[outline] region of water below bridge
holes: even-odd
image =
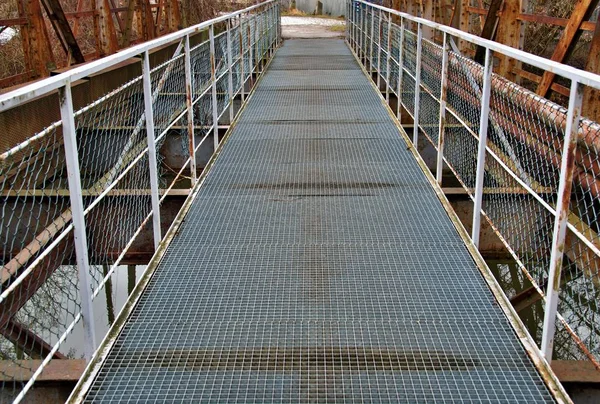
[[[90,374],[79,396],[87,402],[398,402],[553,402],[555,398],[493,294],[481,272],[383,102],[342,40],[290,40],[280,49],[207,173],[182,225],[126,322],[105,350],[95,371]]]

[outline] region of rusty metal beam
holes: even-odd
[[[562,383],[575,383],[600,384],[600,372],[590,361],[584,360],[553,360],[551,364],[552,369]]]
[[[123,48],[127,46],[131,43],[131,37],[133,25],[133,21],[135,12],[136,0],[128,0],[128,5],[126,14],[124,31],[122,32],[121,43],[121,47]]]
[[[76,37],[78,35],[79,27],[79,18],[76,18],[73,25],[73,33]],[[78,13],[82,11],[84,0],[78,0],[76,12]]]
[[[154,24],[154,30],[155,30],[154,34],[155,36],[159,36],[161,30],[160,30],[162,19],[163,8],[164,4],[164,0],[158,0],[157,8],[156,13]]]
[[[580,27],[583,21],[589,19],[599,0],[578,0],[567,25],[564,30],[551,58],[552,61],[563,62],[572,50],[581,32]],[[555,77],[554,73],[547,71],[544,73],[541,81],[537,88],[536,93],[542,97],[546,96]]]
[[[0,332],[3,336],[14,344],[32,359],[42,359],[50,355],[52,348],[47,342],[23,325],[14,319],[12,319],[7,323],[5,327],[1,328]],[[67,359],[67,357],[58,351],[52,355],[53,359]]]
[[[24,42],[28,44],[28,51],[24,53],[29,56],[29,64],[37,77],[46,77],[50,75],[50,71],[56,68],[54,57],[42,12],[41,6],[39,0],[24,0],[24,12],[27,19],[27,24],[23,30]]]
[[[73,240],[71,235],[62,240],[56,248],[56,252],[50,254],[41,260],[34,270],[29,274],[28,278],[15,287],[10,296],[11,296],[0,303],[0,329],[5,329],[14,316],[48,279],[61,264],[62,266],[62,260],[58,257],[70,256],[69,252],[73,250]],[[9,279],[1,284],[2,290],[9,286],[11,281],[17,278],[24,266]]]
[[[532,22],[560,26],[565,27],[569,24],[569,19],[542,15],[523,13],[519,13],[518,19],[522,21]],[[585,31],[594,31],[595,27],[595,23],[588,21],[583,21],[579,28]]]
[[[181,19],[179,7],[178,0],[167,0],[168,2],[167,14],[168,28],[169,32],[174,32],[181,28]]]
[[[155,32],[153,16],[152,11],[152,6],[149,2],[149,0],[137,0],[138,7],[136,9],[136,20],[138,24],[139,35],[143,41],[147,41],[155,37],[154,32]]]
[[[493,40],[496,32],[496,28],[498,23],[498,12],[505,0],[491,0],[483,26],[480,36],[485,39]],[[478,46],[476,52],[474,59],[477,63],[483,64],[484,59],[485,55],[485,48]]]
[[[468,8],[470,4],[470,0],[458,0],[457,5],[459,6],[458,13],[458,27],[461,31],[469,33],[470,31],[470,14]],[[465,53],[470,50],[470,46],[468,42],[459,38],[458,44],[460,52]]]
[[[26,25],[28,21],[27,20],[27,19],[23,17],[18,18],[0,19],[0,26],[2,26],[2,30],[6,29],[7,27],[12,26]]]
[[[77,382],[83,373],[87,362],[83,359],[64,359],[62,360],[51,360],[45,367],[43,371],[36,380],[38,382]],[[43,360],[35,359],[25,359],[23,360],[4,360],[0,361],[0,382],[6,382],[10,383],[19,382],[26,382],[30,380],[35,371],[39,369]]]
[[[47,15],[65,52],[69,55],[69,60],[71,57],[76,64],[85,62],[83,54],[79,46],[68,22],[59,0],[41,0]]]
[[[586,86],[584,89],[583,110],[583,115],[595,121],[600,121],[600,90],[596,90]],[[590,49],[588,53],[588,59],[585,69],[593,73],[600,74],[600,14],[599,12],[594,32]]]
[[[97,46],[100,56],[109,55],[117,51],[118,47],[114,23],[113,21],[112,12],[108,0],[95,0],[95,8],[97,12],[94,18],[96,35]]]
[[[497,42],[519,49],[523,49],[523,23],[517,18],[522,10],[522,0],[504,0],[501,16],[499,16],[495,39]],[[499,61],[497,68],[497,73],[507,78],[512,81],[517,82],[517,77],[514,73],[514,69],[521,68],[522,64],[516,60],[500,53],[495,53]]]
[[[120,14],[121,11],[127,11],[127,9],[119,8],[117,8],[117,7],[114,0],[109,0],[109,1],[111,12],[113,12],[117,20],[117,23],[119,27],[121,34],[123,34],[125,30],[125,26]]]

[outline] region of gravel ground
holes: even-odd
[[[281,16],[281,22],[282,26],[301,25],[331,26],[340,25],[344,25],[344,21],[342,20],[330,18],[303,17],[289,16]]]
[[[286,16],[282,16],[282,35],[284,39],[301,38],[331,38],[342,37],[344,33],[340,31],[334,31],[330,28],[342,26],[346,23],[341,20],[329,18],[306,17]]]

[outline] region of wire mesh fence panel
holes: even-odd
[[[401,38],[401,32],[400,27],[395,24],[392,24],[390,32],[391,47],[390,78],[390,89],[399,99],[399,92],[398,88],[400,67],[402,63],[400,60]]]
[[[567,111],[552,102],[543,99],[523,88],[501,77],[494,75],[493,80],[490,117],[491,129],[489,139],[495,151],[505,161],[510,163],[510,168],[521,180],[549,202],[555,203],[555,196],[558,186],[559,175],[564,135],[564,130],[556,120],[561,115],[565,115]]]
[[[16,397],[44,357],[49,356],[57,358],[64,358],[71,353],[63,349],[51,353],[53,347],[60,339],[78,311],[77,286],[77,277],[73,275],[74,258],[71,220],[72,216],[68,190],[66,162],[61,123],[52,121],[56,114],[51,110],[24,120],[19,111],[9,110],[0,114],[4,134],[0,158],[0,235],[2,254],[2,283],[0,299],[0,354],[2,358],[0,373],[2,392],[2,400]],[[40,128],[37,133],[26,132],[35,127]]]
[[[371,33],[372,37],[371,64],[371,72],[379,72],[380,64],[381,40],[381,13],[377,12],[373,12],[373,18],[372,23],[373,25]]]
[[[448,63],[448,68],[447,107],[476,135],[479,131],[479,126],[483,81],[483,66],[453,52],[449,52]]]
[[[449,167],[454,173],[463,186],[471,196],[474,194],[473,190],[475,186],[476,177],[477,151],[478,143],[477,139],[469,129],[465,128],[455,116],[451,114],[446,114],[444,153],[444,157]]]
[[[421,85],[429,91],[433,97],[439,99],[441,91],[442,54],[442,48],[438,45],[428,40],[422,40],[422,54],[421,77]]]
[[[87,106],[76,113],[75,122],[77,130],[78,150],[82,188],[87,191],[84,200],[86,208],[121,175],[146,146],[146,138],[142,81],[139,77],[110,93],[102,99]]]
[[[16,398],[45,357],[61,359],[75,356],[59,342],[79,311],[79,305],[71,220],[72,214],[69,198],[66,161],[61,122],[52,122],[55,113],[42,113],[23,122],[24,116],[13,109],[0,114],[0,120],[6,129],[0,156],[0,235],[2,254],[2,283],[0,299],[0,372],[2,401]],[[27,137],[27,130],[36,127],[41,129]]]
[[[381,60],[379,68],[379,72],[382,84],[384,84],[388,74],[388,50],[389,42],[388,21],[384,16],[380,16],[380,54]]]
[[[211,74],[210,51],[209,41],[205,41],[191,49],[190,53],[192,77],[192,95],[194,101],[203,93],[209,89],[211,84]]]
[[[185,62],[183,54],[180,54],[152,70],[150,74],[151,80],[155,134],[156,138],[172,124],[176,118],[182,114],[187,108],[186,103]]]
[[[404,30],[402,57],[403,70],[401,92],[401,99],[402,103],[410,114],[414,116],[415,108],[414,104],[415,98],[416,57],[417,51],[417,35],[407,30]]]
[[[419,125],[433,144],[437,146],[439,134],[439,122],[440,106],[439,102],[441,90],[442,53],[442,49],[437,45],[427,40],[422,40],[421,82],[420,105]]]
[[[562,314],[566,322],[576,333],[584,345],[598,362],[600,362],[600,311],[598,304],[600,293],[600,256],[598,252],[600,245],[599,229],[600,205],[600,167],[599,154],[600,124],[585,119],[580,123],[573,169],[573,181],[570,202],[569,227],[567,231],[561,281],[561,291],[558,312]]]

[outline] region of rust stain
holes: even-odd
[[[271,189],[294,190],[302,190],[318,188],[330,190],[351,189],[366,189],[389,188],[398,187],[400,184],[384,182],[283,182],[281,183],[262,183],[240,184],[235,184],[232,188],[245,189]]]
[[[113,364],[127,367],[129,363],[135,362],[138,367],[143,361],[152,367],[192,370],[241,370],[264,371],[301,371],[309,369],[313,372],[325,373],[330,372],[365,372],[400,371],[463,371],[485,366],[481,361],[450,352],[436,351],[399,351],[381,347],[302,347],[292,348],[270,347],[256,347],[244,349],[229,348],[217,349],[190,349],[155,351],[137,351],[127,356],[129,360]]]

